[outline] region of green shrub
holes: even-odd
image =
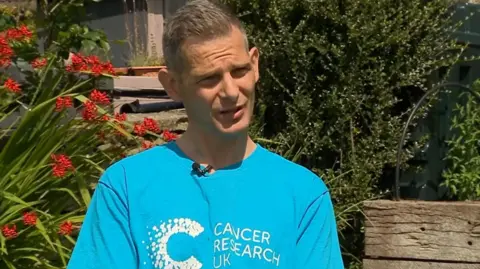
[[[448,167],[443,174],[445,180],[444,184],[451,192],[453,196],[460,200],[480,200],[480,101],[469,92],[465,92],[460,95],[464,101],[457,104],[451,124],[451,129],[454,133],[453,137],[447,142],[449,149],[447,155]],[[473,84],[472,90],[480,95],[480,79]]]
[[[343,247],[347,265],[358,263],[362,248],[361,224],[359,216],[362,201],[383,196],[382,189],[378,187],[380,179],[388,177],[388,173],[394,164],[398,141],[409,111],[413,105],[430,85],[429,76],[441,66],[449,67],[456,61],[464,48],[448,38],[452,30],[459,26],[451,21],[452,1],[444,0],[433,1],[413,0],[309,0],[224,0],[241,18],[247,28],[251,43],[259,48],[261,56],[261,77],[258,89],[256,134],[273,150],[318,172],[329,185],[334,199],[339,227],[344,241]],[[412,155],[412,151],[407,151],[404,160]]]

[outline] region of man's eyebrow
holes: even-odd
[[[204,71],[203,70],[197,71],[193,71],[192,74],[193,77],[198,78],[208,77],[214,75],[221,70],[218,68],[216,69],[208,69]],[[246,63],[236,64],[232,64],[232,69],[239,69],[246,68],[250,67],[250,62],[244,62]]]
[[[246,63],[239,64],[235,64],[233,65],[233,69],[240,69],[250,67],[250,62],[244,62]]]
[[[196,78],[198,78],[207,77],[215,74],[220,70],[218,69],[209,69],[205,71],[196,71],[192,72],[192,76]]]

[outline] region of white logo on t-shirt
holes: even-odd
[[[159,227],[155,226],[152,227],[152,232],[149,232],[149,242],[146,247],[149,251],[152,264],[154,268],[177,269],[200,269],[203,265],[193,256],[184,261],[175,261],[168,255],[167,244],[169,239],[174,235],[180,233],[184,233],[190,236],[195,237],[203,232],[204,228],[197,222],[187,218],[175,218],[166,222],[162,222]]]
[[[215,240],[213,242],[213,267],[217,269],[231,266],[231,262],[230,258],[234,256],[242,258],[261,260],[265,261],[279,268],[281,255],[271,248],[271,235],[268,231],[264,231],[256,229],[235,227],[230,223],[223,223],[219,222],[214,227]],[[194,238],[201,234],[204,230],[201,224],[193,220],[186,218],[176,218],[161,223],[158,227],[154,225],[148,233],[149,237],[149,243],[142,242],[146,247],[149,252],[149,257],[154,268],[167,269],[202,269],[202,264],[193,255],[184,261],[178,261],[174,260],[169,256],[167,248],[169,239],[174,235],[180,233],[184,233]],[[144,266],[148,263],[144,261]]]

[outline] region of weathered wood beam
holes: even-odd
[[[147,0],[148,12],[148,27],[147,31],[148,47],[147,46],[149,56],[159,56],[159,57],[163,55],[162,48],[162,40],[164,20],[164,9],[163,11],[164,4],[164,0]]]
[[[365,259],[363,262],[363,268],[366,269],[480,269],[480,264],[456,263],[444,263],[440,262],[420,261],[413,261],[391,260],[386,260]]]
[[[164,90],[163,86],[159,81],[157,77],[128,76],[119,76],[115,78],[102,78],[98,83],[98,89],[110,90],[112,89],[124,91],[132,91],[153,90],[157,90],[162,91]]]
[[[416,201],[396,201],[381,200],[364,202],[365,219],[365,253],[367,257],[392,258],[406,260],[428,260],[441,262],[448,261],[478,263],[476,268],[480,268],[480,202],[438,202]]]

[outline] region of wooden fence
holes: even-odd
[[[129,60],[138,52],[146,52],[150,55],[162,55],[162,36],[165,19],[186,3],[186,0],[104,0],[86,5],[88,17],[87,22],[93,28],[103,30],[111,41],[111,60],[115,67],[122,67],[127,65]]]

